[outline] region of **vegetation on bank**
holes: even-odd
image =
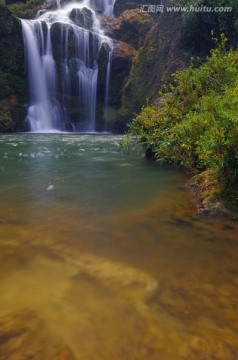
[[[227,40],[223,34],[221,40],[216,49],[211,51],[211,56],[200,66],[192,65],[185,70],[174,73],[175,84],[168,87],[162,92],[156,104],[143,107],[141,112],[130,125],[128,134],[135,136],[138,142],[142,145],[145,152],[154,154],[156,160],[163,164],[169,164],[185,167],[193,172],[201,172],[207,170],[213,174],[213,180],[217,185],[221,194],[237,191],[238,179],[238,50],[226,49]],[[234,200],[238,200],[237,193]]]
[[[44,0],[30,0],[26,1],[15,1],[9,4],[8,7],[11,12],[16,16],[20,18],[27,19],[34,19],[36,15],[37,11],[38,11],[43,8],[42,7],[44,3]]]
[[[212,39],[210,35],[212,30],[215,37],[219,37],[222,32],[228,39],[229,45],[236,46],[238,42],[238,4],[237,0],[231,0],[227,1],[221,0],[168,0],[168,5],[183,6],[194,9],[194,11],[182,12],[184,36],[183,37],[183,47],[187,57],[196,56],[204,57],[208,55],[213,45]],[[212,9],[213,11],[198,11],[202,8]],[[220,9],[220,11],[214,11],[216,9]]]

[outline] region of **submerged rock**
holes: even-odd
[[[60,348],[59,345],[62,341],[56,334],[52,334],[46,325],[46,323],[35,311],[22,310],[0,317],[0,359],[3,360],[7,359],[11,360],[22,359],[40,360],[44,359],[55,360],[76,360],[76,358],[69,346],[63,344]]]
[[[53,360],[76,360],[76,358],[73,353],[71,349],[67,346],[64,347],[60,349],[60,350],[56,352],[52,359]]]

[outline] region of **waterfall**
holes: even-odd
[[[112,47],[109,52],[107,67],[106,78],[105,96],[105,115],[106,120],[108,120],[108,111],[109,97],[109,93],[110,77],[111,71],[112,53],[112,49],[113,51]],[[106,126],[104,130],[107,131],[107,130]]]
[[[104,14],[104,15],[109,16],[113,16],[113,12],[115,1],[116,0],[96,0],[94,1],[97,8],[101,10]]]
[[[70,118],[74,117],[78,125],[77,131],[96,132],[96,113],[98,68],[97,59],[102,45],[106,44],[109,49],[107,71],[105,82],[105,104],[108,105],[108,92],[110,73],[111,55],[113,47],[112,40],[104,35],[95,11],[89,4],[90,0],[83,0],[82,2],[69,4],[63,8],[59,8],[59,0],[56,10],[42,13],[34,20],[21,20],[24,40],[26,61],[28,66],[30,94],[30,104],[26,119],[32,132],[52,132],[74,130],[74,125],[70,123]],[[112,10],[114,1],[109,0],[99,1],[98,8],[108,13]]]

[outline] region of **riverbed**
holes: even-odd
[[[42,135],[0,135],[0,338],[0,360],[30,359],[35,360],[174,360],[180,359],[199,360],[230,360],[238,358],[238,223],[227,219],[198,217],[192,194],[185,188],[186,174],[180,171],[162,169],[155,163],[147,159],[137,149],[128,155],[118,151],[120,136],[106,135]]]

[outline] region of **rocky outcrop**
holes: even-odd
[[[146,37],[149,31],[154,24],[155,23],[151,16],[147,13],[142,13],[139,9],[127,10],[122,13],[120,17],[115,19],[106,17],[101,15],[101,23],[107,35],[114,39],[119,40],[131,45],[136,49],[139,49],[144,43]]]
[[[124,11],[134,9],[140,9],[141,5],[145,5],[147,4],[154,5],[158,5],[158,0],[130,0],[124,1],[120,0],[116,0],[115,2],[114,9],[114,13],[116,17],[119,17]],[[153,13],[150,14],[154,15]]]
[[[158,22],[150,31],[143,46],[139,51],[133,64],[129,79],[125,87],[122,102],[122,113],[129,118],[132,113],[140,111],[142,105],[145,104],[147,98],[152,99],[158,97],[158,93],[163,85],[169,83],[172,79],[171,74],[180,69],[183,69],[186,65],[183,51],[182,40],[183,36],[182,31],[182,23],[181,14],[171,13],[162,13]]]

